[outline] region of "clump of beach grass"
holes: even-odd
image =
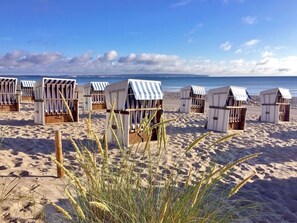
[[[160,171],[161,161],[168,151],[167,147],[166,124],[170,121],[162,119],[160,123],[150,126],[153,117],[146,117],[141,123],[143,135],[144,133],[149,140],[154,130],[158,132],[158,143],[149,142],[137,144],[124,148],[111,127],[111,123],[121,129],[122,122],[117,120],[112,110],[107,125],[116,140],[119,154],[116,160],[109,156],[109,146],[106,132],[102,138],[97,135],[91,127],[91,118],[87,119],[89,139],[95,141],[95,148],[88,148],[76,140],[70,139],[76,151],[75,158],[80,167],[79,171],[67,169],[62,165],[55,161],[64,171],[69,184],[65,190],[65,194],[69,201],[70,207],[65,209],[54,204],[55,208],[65,217],[65,221],[74,222],[105,222],[118,223],[135,222],[151,223],[180,222],[184,223],[191,222],[232,222],[240,219],[240,210],[232,205],[233,201],[229,200],[240,188],[249,181],[252,175],[244,179],[232,188],[225,188],[221,180],[229,175],[233,168],[240,163],[257,156],[258,154],[249,155],[223,166],[212,165],[202,174],[194,169],[189,169],[187,179],[183,181],[176,170],[189,152],[196,147],[213,133],[206,133],[194,141],[182,151],[178,159],[173,165],[173,169],[168,168],[168,173],[165,177]],[[229,135],[211,143],[209,147],[215,146],[222,141],[228,140],[235,135]],[[146,164],[139,166],[139,157]]]
[[[2,204],[9,199],[9,198],[12,194],[13,191],[17,189],[18,183],[16,183],[17,178],[13,178],[15,179],[8,181],[10,182],[5,182],[0,184],[0,205]]]

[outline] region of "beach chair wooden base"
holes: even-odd
[[[92,111],[96,111],[105,110],[106,108],[106,104],[105,103],[103,104],[92,104]]]
[[[31,103],[32,102],[33,104],[34,100],[34,97],[32,96],[21,96],[21,102],[24,103]]]
[[[129,140],[130,144],[134,144],[148,141],[148,139],[146,135],[147,134],[143,134],[140,132],[130,132],[129,135]],[[152,135],[150,141],[156,141],[157,139],[157,134],[155,128],[152,133]]]
[[[19,106],[18,104],[14,104],[12,105],[0,105],[0,112],[18,112],[19,110]]]
[[[72,113],[73,121],[71,118],[69,114],[63,113],[45,114],[44,120],[45,124],[59,123],[68,122],[78,122],[79,115],[77,111],[78,111],[78,100],[74,100],[74,111],[72,111]]]
[[[204,107],[199,107],[197,108],[191,108],[191,113],[204,113]]]
[[[45,124],[59,123],[66,122],[72,122],[71,117],[67,114],[49,114],[45,115]],[[75,122],[78,120],[74,120]]]

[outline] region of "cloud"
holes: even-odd
[[[91,51],[87,51],[87,52],[81,55],[82,56],[77,56],[69,59],[69,61],[68,59],[69,63],[76,64],[82,64],[80,65],[87,63],[88,63],[92,60],[93,60],[92,52]]]
[[[35,65],[39,65],[50,64],[55,62],[61,59],[62,57],[63,56],[59,53],[42,53],[40,54],[32,54],[26,55],[19,59],[19,62],[22,63],[30,63]]]
[[[236,66],[242,66],[244,64],[244,60],[242,59],[237,59],[235,60],[231,60],[230,63]]]
[[[192,43],[194,39],[193,36],[193,35],[201,29],[204,25],[203,23],[199,23],[197,24],[187,33],[185,35],[187,39],[188,44],[189,43]]]
[[[200,24],[195,25],[193,29],[188,32],[188,35],[192,35],[196,33],[201,27],[203,27],[204,24],[202,23],[198,23]]]
[[[229,51],[232,47],[230,42],[229,41],[225,41],[227,42],[220,44],[219,48],[222,50],[227,51]]]
[[[118,55],[116,51],[114,50],[110,51],[105,53],[103,59],[104,57],[104,60],[110,61],[115,60]]]
[[[263,65],[268,64],[270,59],[269,58],[265,58],[260,61],[255,64],[257,65]]]
[[[252,39],[252,40],[245,42],[245,44],[244,45],[248,47],[251,47],[256,45],[261,41],[257,39]]]
[[[133,53],[127,57],[123,57],[119,58],[118,62],[121,63],[125,63],[142,64],[153,65],[153,64],[176,63],[179,59],[177,56],[173,55],[158,54],[144,53],[137,55]]]
[[[289,72],[291,70],[287,68],[278,68],[277,71],[282,73],[285,72]]]
[[[270,51],[266,51],[268,50],[261,52],[261,56],[265,58],[266,57],[273,57],[274,55],[274,53]]]
[[[184,6],[190,3],[191,2],[193,1],[191,0],[181,0],[183,1],[179,1],[171,5],[170,7],[172,7],[172,8]]]
[[[257,23],[257,17],[255,16],[248,16],[244,17],[241,19],[243,23],[248,25],[252,25],[256,23]]]
[[[240,48],[236,50],[235,53],[235,54],[239,54],[243,52],[244,51]]]
[[[120,63],[127,63],[135,61],[137,56],[135,55],[137,54],[132,53],[127,56],[125,57],[120,57],[118,61]]]
[[[275,49],[273,50],[282,50],[288,47],[284,46],[277,46],[273,48]]]
[[[253,39],[251,40],[244,42],[246,43],[241,44],[240,48],[239,48],[235,50],[234,54],[245,54],[245,55],[258,53],[261,51],[255,47],[260,41],[259,39]],[[264,48],[266,52],[268,49],[268,48]]]
[[[82,74],[104,74],[108,75],[115,74],[156,74],[160,73],[189,74],[229,75],[271,75],[275,74],[296,75],[297,71],[297,56],[291,56],[278,58],[267,49],[262,51],[262,58],[258,60],[248,60],[240,58],[229,60],[224,60],[214,61],[208,58],[193,59],[187,60],[183,59],[176,55],[172,55],[153,53],[143,53],[137,54],[133,53],[121,56],[114,50],[104,53],[102,55],[96,55],[92,52],[88,51],[80,55],[72,57],[68,57],[59,52],[54,52],[32,53],[17,50],[0,55],[0,73],[5,74],[27,74],[25,73],[35,74],[54,75],[65,74],[77,75]]]

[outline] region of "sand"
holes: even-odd
[[[205,149],[211,142],[226,135],[225,133],[214,132],[208,139],[193,150],[187,156],[180,173],[186,177],[190,168],[194,168],[201,171],[205,170],[206,166],[213,162],[224,164],[249,154],[263,153],[256,158],[248,161],[237,166],[229,181],[233,185],[255,171],[256,175],[241,190],[235,197],[248,199],[259,203],[259,209],[256,215],[247,218],[245,222],[297,222],[297,118],[296,99],[294,99],[295,104],[291,110],[291,121],[287,123],[275,124],[259,122],[260,108],[256,102],[248,105],[246,129],[231,140],[209,149]],[[62,179],[56,178],[56,167],[51,160],[54,155],[54,132],[59,129],[62,133],[64,158],[67,167],[77,166],[73,159],[74,150],[69,141],[69,137],[86,140],[86,126],[84,120],[88,115],[81,113],[79,123],[67,123],[42,126],[33,124],[33,104],[22,104],[20,113],[0,113],[0,138],[2,142],[0,148],[0,193],[12,179],[17,186],[7,201],[0,203],[0,222],[54,222],[55,211],[48,203],[49,201],[58,202],[64,198],[62,193],[65,183]],[[207,112],[203,114],[184,114],[178,112],[179,102],[178,95],[173,93],[165,94],[164,107],[166,118],[173,118],[177,120],[168,125],[167,131],[169,138],[169,145],[168,154],[161,164],[170,166],[172,162],[188,144],[203,134],[208,132],[204,127],[207,117]],[[105,112],[95,112],[92,116],[93,127],[98,134],[103,133],[105,122]],[[117,151],[112,149],[110,156],[115,158]]]

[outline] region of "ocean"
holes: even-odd
[[[197,85],[204,86],[208,90],[214,88],[232,85],[237,86],[246,87],[250,95],[257,95],[260,91],[272,88],[279,87],[288,88],[293,96],[297,97],[297,76],[287,76],[283,77],[277,76],[271,77],[267,76],[263,77],[264,76],[254,77],[256,76],[248,77],[230,77],[232,76],[224,77],[217,77],[190,75],[116,75],[94,76],[90,75],[88,76],[68,76],[58,77],[65,78],[76,78],[78,85],[83,85],[91,81],[105,81],[113,83],[128,79],[137,79],[156,80],[161,81],[163,91],[178,92],[180,88],[189,85]],[[16,77],[20,80],[40,80],[42,76],[21,75]]]

